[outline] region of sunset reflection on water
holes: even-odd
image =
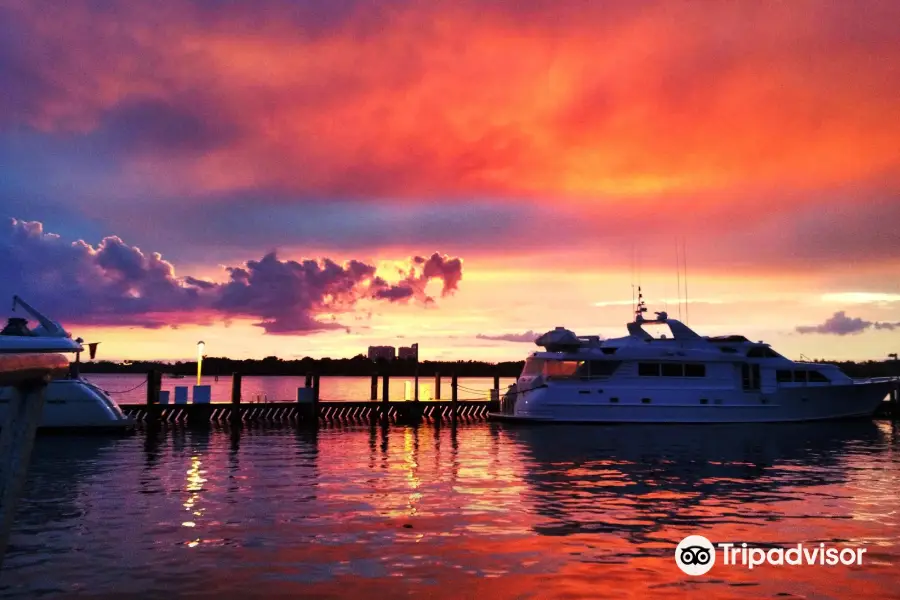
[[[733,597],[785,595],[825,597],[892,597],[900,534],[894,491],[900,477],[896,433],[890,424],[857,422],[813,425],[723,426],[511,427],[481,424],[408,427],[338,426],[309,431],[286,428],[196,431],[177,429],[113,439],[40,437],[29,482],[16,524],[0,587],[3,597],[31,597],[40,592],[115,597],[123,594],[264,597],[285,595],[401,597],[411,594],[455,598],[489,594],[498,598],[672,597],[686,593]],[[717,564],[709,574],[694,579],[680,573],[673,560],[674,547],[684,536],[697,533],[713,541],[781,545],[836,543],[868,547],[863,566],[731,568]]]

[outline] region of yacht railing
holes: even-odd
[[[866,384],[883,383],[894,382],[900,384],[900,377],[894,376],[887,376],[883,377],[856,378],[852,379],[854,384]]]

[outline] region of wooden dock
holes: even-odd
[[[152,370],[148,375],[146,403],[137,404],[118,404],[124,413],[135,421],[137,426],[164,423],[204,426],[213,423],[244,423],[287,422],[313,426],[321,424],[402,424],[486,421],[489,413],[499,410],[499,377],[495,377],[491,400],[459,399],[458,394],[459,388],[456,375],[451,377],[451,399],[391,401],[389,397],[389,376],[382,376],[383,396],[377,400],[378,376],[372,375],[371,399],[367,401],[328,401],[319,399],[319,377],[313,374],[307,375],[305,387],[297,389],[297,400],[259,403],[242,402],[242,378],[240,374],[233,374],[231,402],[160,403],[161,373]],[[435,381],[439,390],[439,375]]]
[[[144,404],[120,404],[121,409],[139,425],[156,422],[198,425],[213,422],[291,422],[304,424],[329,423],[362,424],[383,422],[405,424],[428,422],[434,423],[458,421],[463,422],[485,421],[489,412],[497,411],[492,401],[419,401],[370,402],[320,401],[314,407],[296,402],[277,402],[250,404],[217,403],[203,404],[150,405]]]

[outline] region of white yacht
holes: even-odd
[[[33,329],[28,329],[27,318],[10,318],[6,326],[0,333],[0,353],[45,352],[77,353],[69,378],[52,380],[46,388],[43,412],[39,427],[47,429],[123,429],[133,424],[106,392],[81,377],[77,370],[80,354],[84,349],[81,338],[73,340],[68,332],[58,323],[41,314],[18,297],[14,295],[13,310],[19,305],[40,323]],[[13,390],[5,387],[0,387],[0,425],[4,422]]]
[[[660,311],[655,319],[645,319],[646,307],[640,295],[633,322],[627,324],[628,336],[601,341],[597,336],[578,336],[561,326],[537,339],[536,344],[546,350],[535,352],[527,359],[522,374],[501,400],[500,411],[491,416],[500,420],[568,422],[717,423],[806,421],[871,416],[897,383],[889,378],[854,380],[831,364],[795,362],[777,353],[767,343],[755,343],[740,335],[714,337],[700,336],[683,323]],[[648,324],[668,326],[672,336],[652,337],[643,327]]]

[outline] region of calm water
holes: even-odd
[[[177,429],[109,438],[40,436],[0,582],[0,597],[85,596],[100,598],[155,597],[369,597],[514,598],[679,597],[685,594],[724,597],[792,596],[814,598],[897,597],[900,526],[897,495],[900,473],[897,432],[890,423],[852,423],[824,425],[724,426],[513,427],[483,424],[437,428],[321,428],[317,433],[289,428],[195,431]],[[862,567],[759,567],[751,571],[717,565],[706,577],[689,578],[677,570],[673,558],[674,545],[691,532],[714,540],[786,544],[847,542],[868,547]]]
[[[242,381],[242,402],[296,401],[298,388],[305,385],[304,377],[245,376]],[[86,378],[111,393],[112,398],[121,403],[142,403],[146,401],[146,389],[140,384],[147,378],[143,374],[85,374]],[[322,400],[337,401],[361,401],[370,399],[371,381],[369,377],[322,377],[320,383],[320,396]],[[459,399],[489,399],[493,378],[459,378]],[[231,376],[217,377],[203,376],[202,384],[211,386],[212,402],[231,402]],[[412,399],[414,377],[391,377],[390,382],[390,399],[395,400]],[[187,386],[189,397],[196,382],[196,377],[176,378],[163,377],[161,389],[170,391],[173,400],[175,386]],[[420,400],[427,400],[434,396],[434,377],[420,377]],[[442,399],[450,400],[451,396],[451,378],[445,375],[441,382]],[[514,382],[516,378],[501,378],[501,391]],[[378,398],[382,398],[382,383],[379,379]]]

